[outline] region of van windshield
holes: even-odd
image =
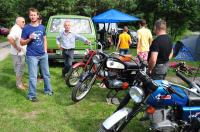
[[[71,32],[79,34],[91,34],[92,32],[89,20],[88,19],[80,18],[72,18],[68,19],[58,18],[54,18],[52,21],[50,28],[50,32],[54,33],[64,31],[64,23],[66,20],[70,20],[71,26]]]

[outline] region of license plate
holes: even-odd
[[[56,54],[60,54],[59,55],[61,54],[61,50],[56,50]]]
[[[74,54],[80,54],[80,52],[78,51],[74,51]]]

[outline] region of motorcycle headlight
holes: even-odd
[[[134,86],[130,88],[129,93],[131,97],[134,101],[134,102],[139,103],[142,101],[144,94],[144,92],[141,88]]]
[[[97,64],[100,63],[101,59],[101,56],[99,55],[94,55],[92,59],[93,63]]]

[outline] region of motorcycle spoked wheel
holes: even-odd
[[[75,68],[71,68],[67,74],[66,73],[65,79],[66,85],[68,85],[70,87],[74,87],[78,82],[81,75],[84,71],[85,70],[84,67],[79,66]]]
[[[72,95],[71,97],[74,102],[77,102],[83,99],[88,93],[92,87],[94,83],[95,79],[96,81],[96,76],[95,74],[92,78],[92,76],[88,76],[87,78],[82,81],[79,81],[76,85],[72,90]]]

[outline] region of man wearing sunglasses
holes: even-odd
[[[25,68],[25,59],[26,49],[26,45],[21,47],[20,42],[22,30],[25,24],[25,19],[22,17],[18,17],[17,16],[15,25],[11,28],[9,35],[7,37],[8,41],[11,45],[11,49],[10,52],[12,56],[13,60],[14,72],[15,70],[16,76],[16,85],[18,89],[24,90],[26,88],[22,82],[22,78]]]

